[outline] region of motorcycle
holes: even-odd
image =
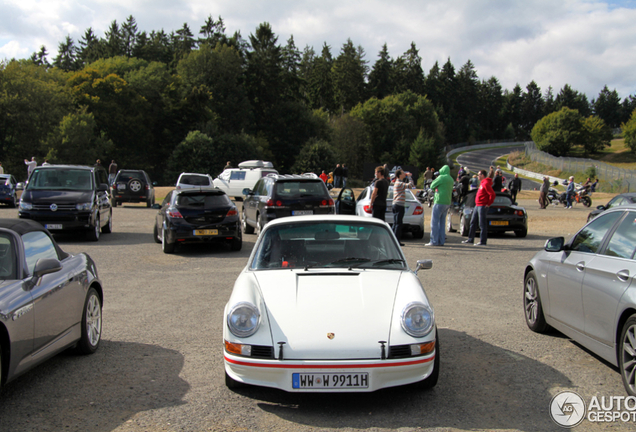
[[[575,192],[572,199],[572,204],[579,203],[583,204],[585,207],[589,207],[592,205],[592,201],[589,195],[588,188],[586,187],[582,187],[574,191]],[[567,196],[566,192],[560,193],[557,189],[550,187],[546,197],[549,203],[555,205],[562,204],[567,207]],[[554,184],[555,186],[558,184],[555,180]]]
[[[433,180],[427,180],[424,185],[424,189],[416,193],[416,198],[423,204],[427,204],[429,208],[432,206],[434,199],[435,191],[429,187]]]

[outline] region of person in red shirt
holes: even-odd
[[[326,184],[328,177],[324,170],[323,170],[320,176],[318,177],[321,178]]]
[[[487,223],[487,216],[488,210],[494,201],[496,195],[492,187],[493,178],[490,178],[485,170],[480,170],[478,174],[478,178],[480,181],[480,186],[476,194],[475,201],[475,207],[472,214],[468,239],[463,241],[462,243],[469,244],[473,244],[478,224],[480,228],[480,241],[474,245],[477,246],[485,246],[487,243],[487,232],[488,228]]]

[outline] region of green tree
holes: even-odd
[[[505,127],[504,116],[504,97],[502,92],[502,88],[497,78],[493,76],[486,81],[482,81],[478,89],[479,108],[477,120],[480,126],[480,139],[489,139],[502,138]]]
[[[582,138],[585,155],[597,153],[606,147],[610,147],[613,136],[611,129],[605,122],[604,120],[596,116],[591,116],[582,120]]]
[[[332,124],[333,130],[333,148],[336,149],[337,156],[337,160],[341,161],[347,165],[350,178],[362,178],[363,173],[364,163],[368,158],[369,152],[369,139],[365,124],[360,120],[347,113],[335,119]]]
[[[330,144],[325,141],[315,138],[311,138],[301,149],[297,159],[291,170],[294,173],[301,173],[312,172],[318,175],[324,170],[327,174],[336,165],[337,161],[336,154]]]
[[[568,108],[578,110],[579,114],[585,117],[592,115],[592,111],[586,95],[574,90],[566,83],[555,99],[555,111],[561,110],[564,106]]]
[[[58,49],[58,54],[54,60],[53,66],[61,69],[67,72],[70,71],[74,71],[79,69],[79,63],[77,55],[77,49],[74,44],[73,40],[67,34],[65,41],[59,44]]]
[[[40,49],[37,53],[34,52],[30,58],[31,61],[38,66],[44,66],[48,68],[50,65],[47,58],[48,54],[46,48],[43,44]]]
[[[414,42],[412,42],[409,49],[393,63],[392,77],[393,85],[392,93],[401,93],[407,90],[419,95],[425,95],[425,79],[421,64],[422,60]]]
[[[564,107],[559,111],[547,115],[537,122],[532,131],[531,137],[536,144],[538,149],[556,156],[562,156],[567,154],[573,145],[578,144],[582,142],[583,135],[582,118],[578,111]]]
[[[82,64],[84,66],[104,57],[106,49],[104,41],[101,40],[93,33],[92,28],[88,28],[79,43],[80,46],[78,54],[79,60]]]
[[[413,143],[410,150],[409,161],[410,164],[418,167],[422,173],[427,167],[438,167],[444,164],[441,150],[434,136],[427,134],[425,130],[421,130]]]
[[[521,123],[520,127],[524,134],[523,138],[526,139],[530,136],[532,129],[538,120],[544,116],[544,109],[545,103],[539,86],[532,80],[526,87],[526,92],[522,94],[520,110],[520,117]]]
[[[394,88],[393,79],[393,62],[390,57],[388,51],[387,45],[385,42],[378,56],[379,57],[372,69],[369,75],[369,80],[368,84],[370,96],[381,99],[391,94]]]
[[[364,100],[365,94],[365,82],[366,76],[365,71],[366,63],[363,57],[361,57],[361,51],[355,48],[351,39],[348,39],[341,49],[340,54],[333,63],[332,72],[334,95],[339,110],[343,113],[350,110],[356,105]]]
[[[110,153],[112,149],[112,142],[106,138],[104,134],[99,132],[94,117],[92,113],[88,113],[86,107],[82,107],[76,112],[65,116],[60,123],[49,136],[44,149],[48,152],[46,156],[53,163],[88,165],[93,163],[96,159],[101,158]]]
[[[607,86],[604,86],[597,99],[592,101],[592,103],[594,110],[594,114],[599,117],[611,128],[618,128],[621,122],[621,103],[620,98],[616,90],[610,91]]]
[[[630,120],[627,122],[622,124],[621,126],[625,140],[625,144],[629,147],[632,152],[636,152],[636,108],[632,113]]]

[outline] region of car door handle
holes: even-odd
[[[581,271],[581,272],[585,270],[585,264],[584,262],[580,262],[576,264],[576,266],[577,270]]]
[[[629,271],[627,270],[622,270],[618,272],[616,274],[618,278],[619,279],[624,282],[628,280],[629,278]]]

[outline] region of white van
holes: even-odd
[[[225,191],[228,196],[242,199],[242,192],[244,188],[253,189],[257,181],[261,178],[271,174],[278,174],[271,162],[259,160],[242,161],[237,168],[233,168],[225,169],[213,182],[215,187]]]

